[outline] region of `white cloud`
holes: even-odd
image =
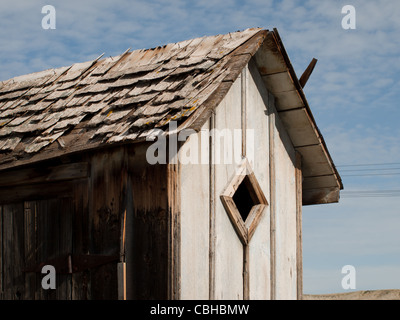
[[[361,117],[357,118],[351,120],[353,127],[349,128],[342,124],[335,123],[324,127],[324,134],[326,142],[334,158],[337,165],[359,164],[372,163],[390,163],[397,162],[400,158],[400,145],[399,141],[400,133],[400,128],[395,128],[389,123],[386,124],[377,122],[367,123]],[[341,118],[340,113],[336,117]]]
[[[105,56],[122,54],[129,46],[133,49],[147,48],[200,36],[230,32],[251,27],[277,28],[299,77],[313,57],[318,58],[318,63],[305,89],[308,101],[336,164],[398,162],[400,158],[399,130],[400,42],[400,2],[385,0],[370,1],[353,0],[357,15],[357,29],[348,31],[341,29],[341,9],[348,1],[314,0],[302,1],[298,0],[200,1],[192,2],[181,0],[162,1],[128,0],[108,1],[104,0],[60,1],[2,0],[0,4],[0,81],[18,75],[90,60],[105,52]],[[318,254],[332,253],[332,259],[354,253],[368,255],[383,252],[388,256],[399,253],[396,247],[399,241],[395,228],[398,224],[398,198],[378,199],[362,201],[358,199],[343,199],[339,205],[311,207],[304,210],[305,240],[305,256],[310,257],[315,264]],[[399,184],[391,178],[384,180],[359,180],[344,178],[345,188],[378,188],[384,185],[395,187]],[[57,30],[43,30],[41,26],[41,7],[47,4],[55,5],[57,15]],[[322,266],[318,272],[329,281],[332,277],[330,271],[324,271]]]

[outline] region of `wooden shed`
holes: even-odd
[[[301,229],[302,205],[338,202],[342,183],[313,117],[299,81],[276,30],[248,29],[241,32],[199,38],[145,50],[127,51],[119,56],[96,60],[18,77],[0,83],[0,298],[5,299],[300,299],[302,292],[302,262]],[[44,276],[41,272],[44,265],[53,265],[56,271],[56,289],[44,289],[41,282]],[[185,161],[196,154],[201,161]]]

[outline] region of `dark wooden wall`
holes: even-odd
[[[84,226],[75,218],[84,213],[76,211],[73,198],[69,195],[63,197],[22,201],[0,205],[1,243],[1,298],[10,300],[17,299],[60,299],[64,300],[73,298],[76,293],[81,292],[85,284],[76,279],[74,274],[56,273],[57,290],[43,290],[41,284],[43,275],[37,272],[26,272],[35,269],[40,263],[53,264],[51,261],[70,254],[79,252],[75,235],[84,232]]]
[[[128,177],[126,194],[127,208],[133,208],[132,212],[128,212],[126,231],[127,237],[126,258],[128,275],[127,280],[127,299],[168,299],[168,241],[168,205],[167,182],[167,165],[149,165],[145,157],[145,147],[125,148],[128,169]]]
[[[168,295],[168,218],[167,167],[160,165],[153,166],[146,164],[144,148],[133,146],[124,146],[116,148],[100,150],[96,152],[72,156],[68,158],[4,172],[0,175],[0,259],[0,299],[117,299],[119,287],[126,285],[126,298],[131,299],[166,299]],[[38,264],[71,253],[77,255],[92,255],[117,256],[119,260],[70,274],[57,274],[56,290],[43,290],[41,285],[42,273],[23,271]],[[125,281],[118,276],[118,262],[126,262],[127,270]]]
[[[57,290],[43,290],[41,286],[42,274],[37,272],[26,272],[34,269],[41,263],[73,253],[79,252],[75,235],[86,233],[85,226],[77,217],[87,215],[87,205],[83,206],[85,194],[81,189],[87,190],[89,172],[87,163],[78,162],[71,164],[50,163],[37,167],[28,167],[1,173],[0,178],[0,269],[0,299],[69,299],[74,298],[74,294],[82,291],[83,283],[75,281],[75,275],[58,273],[56,278]]]

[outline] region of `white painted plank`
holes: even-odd
[[[215,221],[216,239],[215,268],[215,299],[243,299],[243,246],[221,202],[217,198],[216,205],[216,217]],[[216,110],[215,123],[217,129],[228,129],[232,130],[241,128],[241,79],[239,78],[234,83],[226,96]],[[216,192],[217,197],[222,193],[235,174],[240,165],[235,164],[233,157],[230,164],[219,164],[215,166]],[[233,152],[237,152],[241,155],[241,136],[235,142]],[[227,154],[226,149],[224,153],[222,142],[220,153],[221,162],[223,163],[223,156]],[[216,142],[216,149],[218,145]]]
[[[209,299],[209,214],[210,210],[209,181],[209,167],[207,163],[203,164],[190,163],[181,165],[181,299]],[[207,160],[209,156],[208,139],[202,142],[202,136],[200,131],[189,138],[180,151],[180,154],[196,150],[198,155],[203,155]],[[207,129],[209,124],[207,121],[202,129]]]
[[[276,115],[276,126],[274,136],[275,173],[276,181],[275,185],[276,203],[276,299],[297,299],[296,251],[296,192],[295,169],[295,152],[280,120],[278,115]]]
[[[258,88],[264,86],[262,79],[253,73],[259,70],[250,70],[247,66],[246,71],[246,133],[246,153],[255,176],[269,204],[270,203],[269,148],[269,127],[266,101],[268,101],[268,94],[267,90],[260,92]],[[265,300],[270,299],[270,206],[268,205],[265,209],[262,217],[249,244],[250,254],[249,268],[250,280],[250,299],[261,299]],[[261,94],[265,95],[264,100]],[[248,130],[253,130],[253,134]]]

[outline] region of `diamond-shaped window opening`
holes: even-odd
[[[243,244],[248,244],[261,218],[263,212],[268,203],[260,186],[247,160],[244,160],[237,173],[221,195],[221,200],[238,235]]]

